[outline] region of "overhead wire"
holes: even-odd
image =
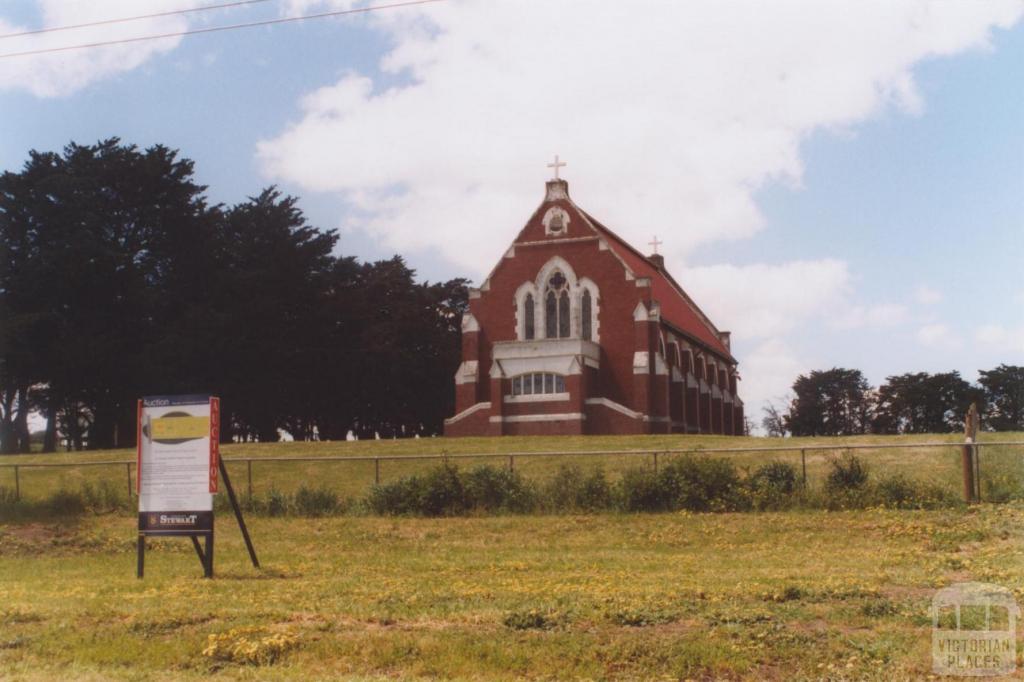
[[[288,17],[193,29],[128,38],[56,47],[44,48],[4,54],[0,54],[0,59],[37,55],[123,44],[127,44],[145,41],[250,28],[347,15],[368,13],[375,11],[444,2],[446,0],[405,0],[405,1],[359,8],[353,8],[299,16]]]
[[[237,0],[232,2],[166,11],[148,14],[94,21],[76,24],[27,30],[19,32],[6,34],[0,34],[0,39],[10,38],[64,31],[113,24],[192,13],[264,3],[273,0]]]

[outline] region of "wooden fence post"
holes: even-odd
[[[15,487],[15,501],[20,501],[20,486],[19,469],[18,465],[14,465]]]
[[[253,498],[253,490],[252,467],[252,461],[250,458],[247,462],[247,486],[248,498],[251,504]]]
[[[970,504],[977,501],[980,496],[976,494],[980,489],[980,481],[975,480],[975,451],[974,444],[980,423],[980,419],[976,404],[972,402],[965,417],[965,424],[964,428],[965,440],[962,449],[962,465],[964,498],[966,503]]]
[[[127,483],[128,497],[129,502],[132,497],[132,487],[131,466],[131,462],[126,463]]]
[[[513,472],[514,470],[514,456],[509,454],[508,458],[508,462],[509,472]]]
[[[806,451],[803,449],[801,449],[802,475],[802,481],[803,489],[806,490],[807,488],[807,480],[806,457]]]
[[[374,459],[375,471],[375,485],[380,485],[380,461],[379,457]]]

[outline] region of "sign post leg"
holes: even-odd
[[[214,532],[212,527],[210,533],[206,535],[205,548],[204,577],[213,579],[214,546]]]
[[[237,521],[241,531],[251,560],[254,567],[260,568],[257,556],[247,528],[223,459],[218,459],[220,473],[226,489]]]
[[[145,536],[141,533],[139,533],[137,541],[137,578],[142,579],[144,576],[144,565],[145,543]]]

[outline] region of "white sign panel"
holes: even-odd
[[[139,499],[139,530],[149,532],[202,531],[212,528],[213,494],[217,492],[218,483],[219,399],[207,396],[154,396],[140,399],[138,411],[137,488]]]

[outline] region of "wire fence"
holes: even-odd
[[[846,444],[716,448],[645,449],[520,452],[289,456],[232,456],[223,458],[238,492],[251,498],[272,489],[286,491],[308,486],[329,488],[343,495],[355,497],[366,493],[371,486],[418,473],[443,462],[466,466],[486,464],[505,467],[535,481],[550,478],[564,465],[599,466],[613,479],[628,469],[639,465],[657,468],[680,456],[726,457],[741,469],[751,470],[769,461],[783,461],[795,466],[804,487],[819,485],[827,477],[831,461],[845,453],[858,454],[870,468],[886,475],[901,475],[962,491],[963,482],[962,442],[933,442],[929,443]],[[134,459],[73,462],[26,462],[0,464],[0,487],[12,487],[15,499],[40,498],[68,485],[120,480],[129,498],[135,495],[135,463]],[[1024,441],[971,443],[974,454],[974,474],[979,499],[1003,495],[1005,490],[1024,487]]]

